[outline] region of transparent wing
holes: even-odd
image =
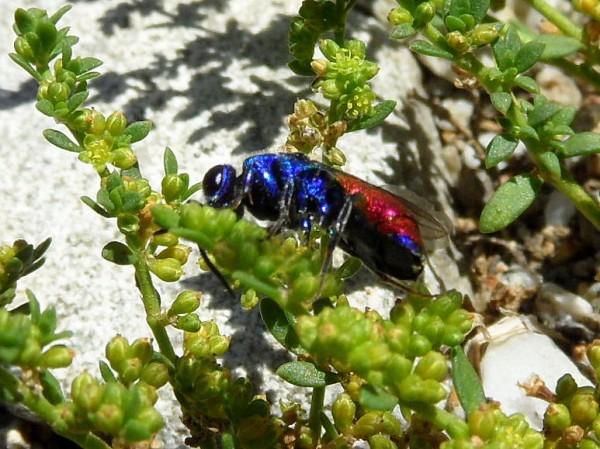
[[[428,249],[433,249],[448,246],[449,236],[453,234],[453,224],[449,217],[444,213],[435,209],[431,203],[419,195],[407,189],[399,188],[395,186],[386,185],[381,187],[398,197],[406,209],[411,213],[418,225],[422,237]]]

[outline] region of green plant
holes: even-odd
[[[558,31],[553,34],[539,34],[519,23],[502,23],[492,18],[489,0],[454,0],[449,2],[398,0],[399,6],[390,13],[389,19],[396,27],[391,37],[402,39],[418,36],[426,39],[415,39],[409,46],[414,51],[425,55],[448,59],[476,81],[489,95],[492,103],[499,113],[498,121],[504,130],[491,141],[486,150],[485,166],[491,168],[509,159],[520,141],[524,143],[534,167],[530,172],[517,175],[498,188],[482,212],[480,226],[481,232],[494,232],[507,226],[529,207],[537,196],[543,183],[548,183],[566,195],[596,228],[600,230],[600,206],[573,177],[568,168],[569,159],[579,156],[589,156],[600,152],[600,136],[594,132],[575,132],[571,126],[577,112],[575,108],[552,103],[542,94],[535,80],[525,74],[538,62],[552,63],[597,89],[600,79],[594,67],[600,54],[591,31],[595,25],[593,2],[574,2],[574,6],[589,17],[585,28],[580,27],[543,0],[527,1],[531,6],[539,11]],[[495,62],[489,66],[482,63],[481,50],[490,46]]]
[[[181,406],[184,424],[191,430],[187,444],[204,448],[349,447],[357,440],[367,440],[372,448],[429,446],[443,438],[447,447],[542,447],[543,435],[530,429],[521,415],[506,417],[495,404],[487,404],[481,387],[460,346],[472,326],[472,316],[462,308],[462,294],[451,290],[431,299],[422,285],[391,309],[389,320],[372,311],[360,311],[349,306],[343,294],[343,281],[359,268],[354,258],[320,278],[326,248],[317,241],[326,237],[315,231],[307,245],[299,245],[296,239],[269,235],[263,228],[238,218],[233,211],[217,210],[188,201],[199,188],[179,167],[174,153],[168,148],[164,154],[164,175],[160,188],[153,188],[142,172],[132,145],[143,140],[152,128],[149,122],[128,123],[123,113],[105,114],[83,106],[89,94],[87,83],[96,76],[100,60],[72,56],[77,38],[56,27],[68,6],[51,16],[37,8],[15,11],[16,52],[10,57],[39,83],[36,107],[68,131],[46,130],[43,135],[53,145],[76,154],[81,162],[92,166],[100,181],[96,199],[82,197],[83,202],[104,218],[115,219],[122,240],[108,243],[101,252],[105,260],[132,268],[155,345],[144,337],[131,342],[117,335],[106,344],[106,360],[99,363],[101,380],[83,372],[74,379],[67,395],[50,370],[71,364],[72,352],[62,344],[44,348],[69,334],[55,331],[58,325],[52,308],[43,312],[30,292],[28,304],[12,308],[17,278],[40,266],[46,242],[36,248],[18,242],[0,252],[0,330],[0,391],[3,400],[22,403],[60,433],[86,448],[133,447],[153,439],[163,420],[154,408],[158,389],[170,385]],[[318,74],[314,85],[331,104],[323,111],[312,102],[300,100],[291,119],[288,146],[306,153],[320,146],[325,162],[342,166],[345,154],[335,146],[341,134],[377,125],[394,109],[394,101],[377,101],[368,82],[377,72],[377,66],[365,59],[365,46],[360,41],[344,41],[347,14],[354,2],[305,1],[290,31],[291,67],[298,72]],[[296,403],[281,403],[281,414],[274,414],[268,401],[244,378],[236,378],[218,362],[231,344],[213,321],[202,319],[200,292],[184,291],[168,302],[158,296],[155,281],[177,282],[191,253],[186,241],[199,245],[236,289],[243,290],[242,303],[247,309],[259,305],[264,320],[272,335],[298,359],[279,367],[278,374],[292,384],[313,389],[309,411]],[[451,376],[468,417],[466,421],[435,406],[449,395],[443,384]],[[325,388],[338,382],[345,390],[333,402],[330,420],[324,409]],[[332,31],[335,39],[320,42],[326,60],[312,60],[312,50],[322,34]],[[170,326],[183,332],[183,347],[175,349],[167,331]],[[397,405],[410,424],[405,428],[392,411]],[[448,367],[448,348],[452,348],[450,371]]]

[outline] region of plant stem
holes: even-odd
[[[540,13],[566,35],[581,40],[582,38],[582,30],[570,20],[556,9],[549,4],[544,0],[524,0]]]
[[[101,439],[91,432],[73,431],[69,431],[58,427],[57,422],[61,421],[60,411],[40,394],[35,392],[14,376],[10,372],[4,368],[0,367],[0,376],[4,388],[8,388],[12,393],[20,397],[20,402],[37,416],[49,424],[56,433],[76,443],[84,449],[110,449],[110,446]],[[8,382],[4,381],[12,380]]]
[[[469,438],[470,434],[470,431],[467,423],[459,417],[432,405],[419,403],[404,404],[416,412],[439,428],[448,432],[449,436],[453,439]]]
[[[538,168],[541,176],[544,180],[552,185],[570,199],[581,213],[593,224],[596,229],[600,230],[600,205],[586,192],[584,188],[575,182],[566,167],[562,166],[561,175],[557,176],[545,168],[539,157],[538,153],[534,151],[530,151],[530,155]],[[529,149],[531,148],[529,142],[525,142]]]
[[[140,251],[137,261],[134,264],[137,286],[141,293],[146,313],[146,320],[155,338],[161,353],[173,363],[175,363],[177,358],[172,345],[165,328],[160,322],[159,318],[161,313],[159,296],[153,284],[148,266],[145,259],[143,251]]]
[[[316,447],[320,437],[321,429],[321,423],[320,416],[323,409],[325,394],[325,387],[315,387],[312,392],[311,403],[308,425],[311,430],[311,434],[313,443],[313,447]]]

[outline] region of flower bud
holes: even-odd
[[[331,412],[337,429],[344,433],[353,423],[356,411],[356,404],[350,397],[348,394],[342,393],[336,399],[332,405]]]
[[[162,179],[161,186],[163,195],[168,203],[181,199],[187,188],[187,183],[182,179],[180,175],[174,174],[168,174]]]
[[[145,382],[152,387],[159,388],[168,382],[169,378],[169,372],[168,368],[165,364],[157,362],[151,362],[143,368],[140,375],[140,379]]]
[[[202,294],[197,291],[189,290],[181,292],[171,306],[168,311],[168,316],[173,316],[177,315],[190,313],[194,311],[199,307]]]
[[[324,39],[319,41],[319,47],[324,56],[330,61],[336,61],[338,52],[342,51],[340,47],[337,43],[330,39]]]
[[[318,77],[325,77],[327,73],[328,65],[329,64],[327,60],[323,59],[314,59],[310,64],[312,69]]]
[[[422,356],[431,351],[432,345],[430,341],[424,336],[417,334],[413,334],[410,339],[408,350],[408,354],[409,358],[412,358]]]
[[[565,429],[571,425],[571,418],[568,407],[562,404],[551,403],[548,407],[544,415],[544,428],[548,429],[548,430],[561,432]]]
[[[402,7],[398,7],[391,10],[387,16],[387,20],[393,25],[398,26],[406,23],[411,24],[414,20],[410,12],[406,9]]]
[[[388,436],[377,434],[379,435],[374,435],[368,439],[370,449],[397,449],[398,447]]]
[[[170,247],[174,246],[179,243],[179,238],[175,235],[169,232],[161,232],[153,235],[152,239],[152,243],[157,246]]]
[[[71,385],[71,396],[75,405],[84,412],[94,411],[100,406],[104,391],[104,387],[88,373],[85,372],[78,375],[73,381]]]
[[[455,51],[460,54],[466,53],[470,49],[470,45],[466,37],[459,31],[455,31],[448,34],[446,38],[448,45]]]
[[[106,127],[106,121],[104,116],[99,112],[95,110],[91,110],[90,125],[89,132],[94,135],[99,136],[105,131]]]
[[[164,421],[162,417],[156,409],[149,407],[139,413],[137,419],[144,423],[147,429],[153,434],[159,431],[164,425]]]
[[[118,168],[125,170],[129,169],[135,165],[137,161],[137,158],[131,147],[121,147],[112,151],[112,164]]]
[[[70,90],[68,86],[64,83],[58,82],[51,82],[48,87],[46,98],[54,104],[56,104],[60,102],[64,102],[68,99],[70,94]]]
[[[349,41],[345,44],[345,48],[349,51],[351,57],[361,59],[359,60],[364,60],[366,56],[366,44],[360,40],[354,39]]]
[[[381,432],[387,435],[392,436],[400,436],[403,431],[403,425],[394,414],[388,411],[384,411],[382,417]]]
[[[586,352],[589,361],[591,365],[596,372],[600,371],[600,340],[594,340],[588,347]]]
[[[481,46],[489,44],[497,38],[499,34],[499,26],[495,23],[486,23],[482,24],[479,24],[474,28],[470,34],[470,43],[475,46]]]
[[[446,379],[448,371],[447,361],[443,355],[439,352],[431,351],[421,358],[415,369],[415,373],[423,379],[431,379],[440,382]]]
[[[380,432],[381,418],[381,412],[369,412],[359,418],[355,425],[353,427],[353,436],[359,438],[364,439],[368,438],[373,435]]]
[[[127,125],[126,117],[121,111],[116,111],[109,116],[106,121],[106,129],[112,136],[116,137],[122,135]]]
[[[192,250],[189,246],[179,244],[174,246],[166,248],[157,255],[156,256],[157,259],[164,259],[171,258],[175,259],[179,261],[181,265],[187,264],[188,257]]]
[[[224,336],[218,335],[220,336],[215,336],[210,338],[208,343],[212,354],[217,357],[222,355],[229,350],[230,342],[230,338]]]
[[[198,315],[194,313],[190,313],[178,317],[174,326],[179,329],[183,330],[187,332],[197,332],[201,326],[201,322]]]
[[[242,293],[240,300],[242,307],[246,310],[250,310],[257,306],[260,302],[260,298],[253,289],[249,289]]]
[[[570,412],[573,422],[583,427],[588,425],[593,422],[598,415],[599,406],[592,395],[584,394],[576,394],[572,399],[569,405]]]
[[[467,420],[472,434],[477,436],[484,440],[491,438],[498,426],[498,422],[492,408],[485,406],[477,410],[476,410],[469,415]]]
[[[62,368],[66,367],[70,365],[73,359],[74,355],[74,351],[70,349],[63,345],[55,345],[42,354],[40,362],[40,367],[45,368]]]
[[[33,62],[35,59],[34,52],[31,46],[27,40],[22,36],[18,36],[14,44],[14,48],[17,54],[22,57],[28,62]]]
[[[139,358],[144,365],[149,362],[151,358],[153,353],[153,349],[152,344],[149,338],[138,338],[133,342],[129,351],[129,357]]]
[[[131,358],[119,364],[115,369],[119,374],[119,378],[123,384],[128,385],[138,380],[143,366],[142,361],[138,358]]]
[[[435,5],[430,2],[424,2],[419,4],[415,10],[414,19],[414,23],[419,27],[423,26],[431,21],[435,15]]]
[[[112,436],[116,435],[122,426],[124,417],[123,412],[117,404],[105,403],[99,407],[97,411],[89,415],[89,419],[94,425],[97,430],[101,432]]]
[[[156,275],[160,279],[166,282],[174,282],[180,279],[183,274],[183,270],[180,262],[176,259],[170,258],[165,259],[151,259],[148,263],[150,271]]]
[[[106,346],[105,353],[106,358],[113,367],[127,359],[130,347],[129,343],[125,337],[118,335],[110,340]]]

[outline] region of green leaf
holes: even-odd
[[[519,141],[511,136],[505,135],[496,135],[488,145],[486,149],[486,155],[485,164],[488,169],[493,167],[509,158],[517,147]]]
[[[137,261],[137,257],[128,246],[120,242],[112,241],[105,245],[102,251],[102,256],[104,259],[114,263],[118,265],[132,265]]]
[[[360,404],[367,409],[376,410],[391,411],[398,403],[398,398],[380,388],[375,387],[371,385],[364,385],[360,391]]]
[[[448,15],[457,17],[466,14],[470,14],[471,10],[470,0],[451,0],[449,8]]]
[[[55,24],[59,21],[62,16],[68,12],[72,7],[71,5],[66,5],[62,7],[59,10],[51,16],[49,18],[50,21]]]
[[[517,31],[514,26],[509,26],[505,35],[496,40],[492,45],[493,52],[499,69],[505,71],[514,65],[513,62],[517,53],[521,47],[521,41]]]
[[[155,222],[162,228],[168,230],[179,227],[180,222],[180,217],[178,213],[171,208],[167,207],[163,205],[157,205],[151,208],[151,212]]]
[[[520,73],[524,72],[531,68],[533,65],[539,61],[544,51],[545,44],[539,41],[530,41],[521,47],[521,48],[517,53],[514,60],[514,65],[518,71]]]
[[[178,170],[178,165],[177,160],[175,155],[171,149],[167,147],[165,150],[163,159],[164,165],[164,169],[165,175],[177,174]]]
[[[107,363],[101,360],[99,362],[99,367],[101,376],[106,383],[115,382],[117,382],[117,379],[114,373],[110,367]]]
[[[417,30],[409,23],[406,23],[399,25],[395,28],[391,34],[391,38],[401,40],[399,39],[404,39],[415,36],[417,34]]]
[[[560,156],[568,158],[570,157],[600,153],[600,134],[591,131],[589,132],[583,132],[574,135],[564,141],[564,149]]]
[[[104,63],[101,60],[93,57],[85,57],[78,59],[78,69],[75,73],[78,75],[88,72],[98,67]]]
[[[460,403],[468,416],[487,402],[487,400],[479,377],[460,346],[456,346],[452,348],[451,357],[453,385],[456,391]]]
[[[67,101],[67,107],[70,113],[74,111],[82,105],[88,97],[89,96],[89,92],[88,90],[76,93],[70,97]]]
[[[495,232],[504,228],[510,224],[520,216],[534,201],[540,189],[542,182],[540,179],[530,174],[522,174],[514,177],[510,180],[499,187],[485,206],[482,212],[480,220],[480,232],[487,233]]]
[[[183,196],[181,201],[184,201],[191,197],[194,194],[199,191],[202,187],[202,184],[203,183],[199,182],[195,184],[191,186],[190,186]]]
[[[515,78],[513,82],[517,86],[521,88],[530,93],[534,93],[535,94],[539,93],[539,86],[536,81],[532,78],[528,76],[520,75]]]
[[[46,139],[50,143],[60,148],[68,151],[77,153],[83,150],[81,147],[72,141],[63,133],[57,130],[49,129],[43,130],[43,135]]]
[[[32,323],[35,324],[39,321],[41,315],[40,306],[39,302],[32,291],[28,290],[27,289],[26,294],[28,298],[29,305],[29,309]]]
[[[57,379],[48,371],[43,371],[39,373],[39,379],[42,386],[42,392],[45,398],[53,405],[60,404],[58,403],[64,402],[64,394],[60,385]]]
[[[395,110],[396,102],[392,100],[386,100],[381,102],[374,106],[374,111],[372,115],[364,118],[358,121],[353,122],[349,124],[348,128],[348,132],[375,127],[384,121],[387,117],[390,114]]]
[[[318,388],[337,383],[338,380],[336,375],[323,371],[312,363],[304,361],[296,361],[283,364],[278,368],[276,372],[281,378],[290,383],[297,386],[304,387]]]
[[[124,131],[124,134],[131,136],[131,143],[139,141],[146,137],[150,131],[152,127],[152,122],[148,121],[139,121],[131,123]]]
[[[260,310],[263,321],[275,339],[287,349],[297,355],[306,354],[306,350],[301,345],[298,337],[292,325],[288,319],[285,313],[276,302],[269,298],[265,298],[260,303]]]
[[[454,60],[454,55],[447,51],[442,49],[427,41],[421,40],[416,40],[409,45],[409,47],[412,51],[429,56],[439,57],[450,60]]]
[[[578,52],[582,48],[582,44],[580,40],[575,38],[562,35],[548,34],[543,34],[538,36],[536,40],[544,44],[545,46],[541,59],[545,61],[568,57]]]
[[[485,18],[487,14],[488,10],[490,6],[490,0],[471,0],[470,13],[473,17],[477,23],[481,23]]]
[[[541,162],[544,168],[555,176],[560,177],[562,176],[562,169],[561,164],[556,154],[550,151],[546,151],[539,156]]]
[[[461,32],[461,33],[466,31],[467,27],[464,21],[457,17],[452,15],[448,15],[445,19],[445,23],[446,27],[450,32],[457,31]]]
[[[15,53],[9,53],[9,57],[18,65],[30,74],[36,81],[41,81],[41,77],[39,73],[21,56]]]
[[[49,100],[45,99],[40,99],[42,100],[37,101],[35,105],[36,108],[43,114],[52,117],[54,116],[54,105]]]
[[[112,218],[112,215],[105,209],[93,200],[87,196],[83,196],[79,199],[81,199],[83,203],[89,207],[101,216],[105,218]]]
[[[562,108],[559,105],[550,101],[543,95],[539,94],[534,97],[533,110],[529,112],[528,119],[528,123],[530,126],[535,128],[541,125],[557,113]]]
[[[512,95],[507,92],[494,92],[490,94],[491,100],[495,108],[501,113],[505,115],[512,104]]]

